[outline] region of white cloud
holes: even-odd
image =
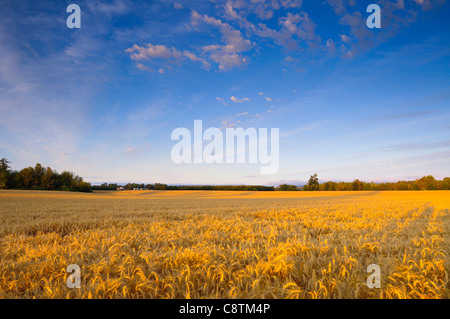
[[[251,41],[247,39],[245,39],[240,31],[232,27],[227,23],[223,22],[219,19],[205,15],[200,14],[194,10],[191,15],[191,25],[197,27],[204,23],[218,28],[222,36],[222,40],[225,44],[216,44],[203,46],[202,50],[205,54],[209,54],[210,59],[217,63],[220,71],[227,71],[247,63],[248,59],[240,53],[250,50],[253,47]]]
[[[446,2],[444,1],[446,0],[440,0],[442,1],[436,0],[414,0],[415,3],[421,6],[423,11],[427,11],[432,9],[435,5],[439,5],[438,6]],[[401,2],[403,2],[402,0]],[[404,4],[403,5],[404,7]]]
[[[275,10],[280,10],[284,8],[300,8],[303,2],[299,0],[281,0],[244,2],[239,0],[234,1],[228,1],[225,6],[225,14],[228,19],[237,21],[241,28],[245,29],[249,33],[260,38],[269,38],[277,44],[284,46],[290,49],[297,49],[300,42],[305,41],[308,46],[316,45],[320,42],[320,38],[315,33],[315,25],[306,12],[300,11],[295,14],[288,12],[285,16],[278,19],[279,30],[270,28],[264,23],[252,23],[245,17],[252,13],[256,15],[259,19],[264,20],[272,19]]]
[[[151,68],[147,66],[140,63],[138,63],[137,62],[136,67],[139,69],[143,71],[149,72],[153,72],[155,71]]]
[[[236,96],[231,96],[230,99],[231,100],[235,103],[241,103],[250,101],[250,98],[246,97],[242,98],[234,97]]]
[[[140,46],[136,44],[129,48],[124,51],[131,54],[131,59],[136,60],[146,60],[151,58],[172,59],[180,59],[183,55],[183,53],[174,48],[169,48],[163,45],[154,45],[149,43],[145,46]]]
[[[279,30],[272,29],[259,22],[258,27],[255,31],[256,35],[262,38],[269,38],[275,43],[286,47],[291,50],[298,49],[303,41],[309,48],[320,43],[320,37],[315,32],[315,25],[306,12],[301,12],[294,14],[288,12],[285,16],[278,19]]]
[[[292,56],[288,56],[282,60],[284,61],[282,62],[291,63],[295,63],[300,62],[300,60],[296,58],[290,57]]]
[[[229,127],[245,126],[247,122],[253,118],[256,118],[261,116],[262,115],[258,113],[254,114],[250,114],[249,112],[245,111],[246,112],[241,112],[231,116],[223,117],[216,119],[222,124],[221,129],[223,129]],[[262,113],[268,114],[266,113],[270,113],[266,111]]]
[[[350,37],[348,37],[348,36],[344,34],[341,34],[339,35],[342,41],[344,42],[348,42],[350,41]]]
[[[187,58],[191,61],[196,62],[202,62],[203,68],[208,69],[210,68],[210,64],[205,60],[193,53],[187,50],[185,50],[182,52],[173,47],[172,48],[162,45],[155,45],[148,43],[144,46],[140,46],[136,44],[129,48],[124,51],[129,53],[132,60],[140,61],[145,60],[154,60],[156,59],[172,61],[174,63],[181,63],[182,60]],[[144,66],[140,63],[136,64],[139,69],[144,70]],[[159,74],[164,72],[160,72],[161,68],[159,68]]]
[[[333,40],[332,39],[328,39],[326,43],[326,46],[328,50],[331,54],[334,54],[336,51],[336,46]]]
[[[189,58],[192,61],[196,62],[200,62],[203,64],[203,68],[209,70],[211,66],[211,64],[204,59],[199,57],[193,53],[186,50],[183,53],[185,57]]]
[[[150,150],[150,146],[149,143],[145,142],[140,146],[138,147],[126,147],[124,151],[123,150],[124,155],[129,156],[138,157],[145,152],[149,151]]]
[[[225,100],[224,98],[216,97],[216,100],[220,102],[221,103],[226,106],[229,105]]]
[[[232,18],[241,20],[243,18],[235,11],[240,8],[244,15],[252,14],[256,15],[259,19],[266,20],[272,19],[275,11],[284,8],[300,8],[302,4],[302,0],[268,0],[270,1],[259,0],[247,1],[236,0],[232,1],[227,1],[226,6],[225,5],[227,15]]]
[[[126,4],[125,1],[121,0],[117,0],[111,3],[101,2],[97,2],[91,1],[87,2],[87,5],[91,11],[96,12],[96,11],[101,13],[102,15],[110,17],[113,15],[118,15],[125,14],[129,9],[129,5]]]
[[[345,1],[343,0],[328,0],[329,5],[331,6],[337,15],[341,15],[345,13],[346,11]]]

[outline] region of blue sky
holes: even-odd
[[[418,0],[374,1],[336,0],[314,1],[310,0],[146,1],[1,1],[0,8],[0,156],[8,158],[15,170],[38,163],[59,170],[71,170],[93,183],[108,182],[164,182],[170,184],[258,184],[302,183],[316,172],[320,181],[336,180],[394,181],[402,179],[410,180],[431,174],[438,178],[450,176],[450,6],[446,1]],[[258,164],[173,164],[170,155],[175,142],[170,139],[172,130],[181,126],[192,130],[195,119],[203,120],[203,127],[280,128],[280,166],[277,174],[261,175]],[[381,6],[381,29],[368,29],[366,8],[371,2]],[[68,29],[66,8],[72,2],[81,7],[81,29]]]

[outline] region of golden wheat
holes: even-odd
[[[90,194],[30,191],[0,191],[0,298],[449,298],[450,193],[446,191],[388,192],[212,192],[202,191],[102,192]],[[68,264],[78,264],[81,268],[81,288],[69,289],[66,284]],[[367,288],[367,267],[370,263],[381,266],[381,288]]]

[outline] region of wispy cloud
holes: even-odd
[[[439,103],[449,101],[450,99],[450,87],[449,87],[445,90],[441,91],[424,96],[423,98],[411,100],[406,102],[401,105],[403,107],[413,107],[428,106]]]
[[[403,152],[410,151],[418,151],[435,149],[442,148],[450,148],[450,140],[445,140],[443,141],[433,142],[411,143],[405,143],[390,145],[382,148],[381,151],[384,152],[395,152],[399,151]]]
[[[194,10],[191,16],[191,25],[198,28],[201,24],[205,24],[216,27],[220,30],[224,44],[215,44],[204,46],[202,48],[203,53],[208,54],[211,60],[217,63],[219,70],[226,71],[242,65],[248,63],[248,58],[241,54],[251,49],[252,45],[251,41],[245,39],[240,31],[232,27],[230,24],[226,23],[219,19],[206,15],[202,15]]]
[[[217,119],[221,125],[220,129],[224,129],[230,127],[244,127],[248,124],[248,120],[258,118],[262,116],[262,114],[258,113],[253,113],[253,114],[247,111],[243,112],[242,112],[229,116],[225,117],[221,117]]]
[[[195,54],[187,50],[180,51],[173,47],[170,48],[166,46],[162,45],[155,45],[148,43],[144,46],[140,46],[136,44],[129,48],[124,51],[129,53],[132,60],[140,61],[147,60],[153,60],[157,59],[169,61],[176,64],[180,64],[183,59],[187,59],[194,62],[201,62],[204,68],[209,69],[210,65],[207,61],[199,57]],[[143,70],[143,63],[138,63],[137,67]],[[159,74],[160,73],[165,73],[160,71],[165,69],[159,68]]]
[[[139,157],[146,152],[150,150],[150,145],[148,142],[144,142],[139,146],[135,147],[135,146],[128,147],[127,146],[123,152],[126,156]]]
[[[232,101],[235,103],[241,103],[250,101],[250,98],[246,97],[240,98],[233,96],[231,96],[230,99]]]
[[[126,3],[128,2],[124,0],[115,0],[115,1],[108,3],[109,2],[91,1],[87,2],[87,5],[90,10],[94,12],[98,12],[102,14],[103,15],[110,17],[114,15],[119,15],[124,14],[130,10],[130,3]]]
[[[440,112],[441,110],[437,109],[439,110],[431,110],[417,111],[398,113],[390,113],[374,115],[363,119],[359,122],[367,122],[382,121],[403,120],[414,118],[423,117],[429,116]]]
[[[225,101],[225,98],[216,97],[216,100],[222,104],[226,106],[230,105]]]
[[[301,134],[301,133],[317,131],[328,125],[333,122],[330,120],[325,120],[323,121],[315,122],[303,125],[288,131],[284,131],[280,133],[280,138],[285,138],[294,135]]]

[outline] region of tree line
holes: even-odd
[[[24,168],[20,171],[12,170],[7,159],[3,158],[0,161],[0,189],[21,189],[44,190],[62,190],[88,192],[95,190],[115,190],[122,186],[126,190],[131,190],[135,188],[146,188],[149,190],[196,190],[241,191],[364,191],[403,190],[450,190],[450,177],[446,177],[441,180],[436,180],[433,176],[429,175],[413,181],[383,182],[385,183],[364,182],[357,179],[351,182],[339,182],[329,181],[320,183],[316,174],[312,175],[306,185],[301,186],[286,184],[282,184],[277,187],[272,186],[254,185],[168,185],[164,183],[145,184],[129,183],[123,186],[116,183],[104,183],[100,185],[92,185],[73,173],[68,171],[58,172],[49,167],[44,167],[38,163],[33,167]]]
[[[240,191],[275,191],[275,187],[271,186],[253,185],[168,185],[163,183],[147,184],[143,183],[139,184],[135,183],[129,183],[123,186],[115,183],[104,183],[100,185],[92,185],[93,190],[115,190],[122,186],[126,190],[131,190],[135,188],[145,188],[149,190],[217,190]]]
[[[24,168],[20,171],[12,170],[7,159],[3,158],[0,161],[0,189],[21,189],[44,190],[61,190],[87,192],[92,192],[92,187],[90,183],[84,182],[82,178],[72,172],[66,171],[59,173],[55,170],[49,167],[43,167],[39,162],[33,167]]]
[[[338,182],[330,181],[319,183],[317,174],[313,174],[310,178],[307,184],[303,186],[299,186],[286,184],[279,185],[275,190],[286,191],[364,191],[404,190],[450,190],[450,177],[446,177],[441,180],[436,180],[433,176],[429,175],[413,181],[402,181],[378,183],[360,181],[358,178],[351,182]]]
[[[121,186],[126,190],[132,190],[135,188],[145,188],[149,190],[217,190],[240,191],[364,191],[403,190],[450,190],[450,178],[447,177],[442,180],[436,180],[433,176],[429,175],[413,181],[405,181],[378,183],[370,182],[364,182],[357,179],[351,182],[341,182],[327,181],[320,184],[316,173],[309,178],[308,184],[301,186],[286,184],[282,184],[278,186],[246,185],[168,185],[163,183],[147,184],[129,183],[125,185],[121,185],[114,183],[104,183],[100,185],[95,185],[91,187],[95,190],[115,190]]]

